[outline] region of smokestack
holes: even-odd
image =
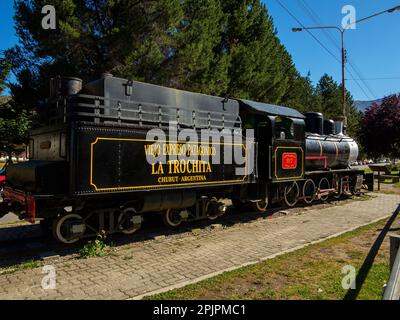
[[[334,120],[335,134],[338,135],[344,135],[344,117],[342,116],[338,117],[337,116]]]

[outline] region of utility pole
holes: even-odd
[[[386,13],[392,13],[396,11],[400,11],[400,6],[396,6],[396,7],[376,13],[367,17],[358,20],[354,22],[349,24],[343,28],[338,27],[334,26],[328,26],[306,27],[302,26],[301,28],[292,28],[292,32],[300,32],[304,30],[328,29],[334,29],[338,30],[341,34],[341,52],[342,58],[341,56],[342,78],[342,111],[344,119],[344,125],[347,126],[347,118],[346,97],[345,74],[346,55],[344,35],[346,30],[352,25],[372,18]]]

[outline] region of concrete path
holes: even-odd
[[[146,241],[132,243],[116,248],[106,257],[85,259],[58,259],[50,262],[56,273],[56,289],[43,290],[41,285],[44,276],[42,268],[38,268],[0,275],[0,299],[119,299],[140,298],[144,295],[186,285],[226,271],[273,257],[284,252],[291,251],[313,242],[328,238],[389,216],[394,212],[400,202],[399,195],[380,194],[368,201],[354,201],[322,209],[307,208],[298,213],[272,219],[265,217],[227,227],[217,225],[215,229],[206,231],[195,230],[191,233],[179,234]]]
[[[16,214],[10,213],[6,215],[1,218],[0,219],[0,225],[3,224],[5,224],[19,221],[18,216],[14,215]]]

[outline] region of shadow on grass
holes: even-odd
[[[387,222],[383,228],[374,242],[357,275],[356,282],[356,289],[349,289],[345,295],[344,300],[355,300],[358,296],[371,268],[377,255],[388,232],[392,230],[391,227],[400,212],[400,203],[399,205]]]

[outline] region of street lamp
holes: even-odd
[[[342,54],[342,63],[341,61],[342,67],[342,109],[344,120],[344,125],[347,126],[346,102],[345,74],[345,46],[344,35],[346,30],[352,25],[372,18],[386,13],[392,13],[400,10],[400,6],[397,6],[390,9],[382,11],[367,17],[358,20],[347,25],[343,29],[335,26],[328,26],[306,27],[302,26],[301,28],[292,28],[292,32],[300,32],[304,30],[328,29],[334,29],[338,30],[341,34],[341,38],[342,48],[341,50]]]

